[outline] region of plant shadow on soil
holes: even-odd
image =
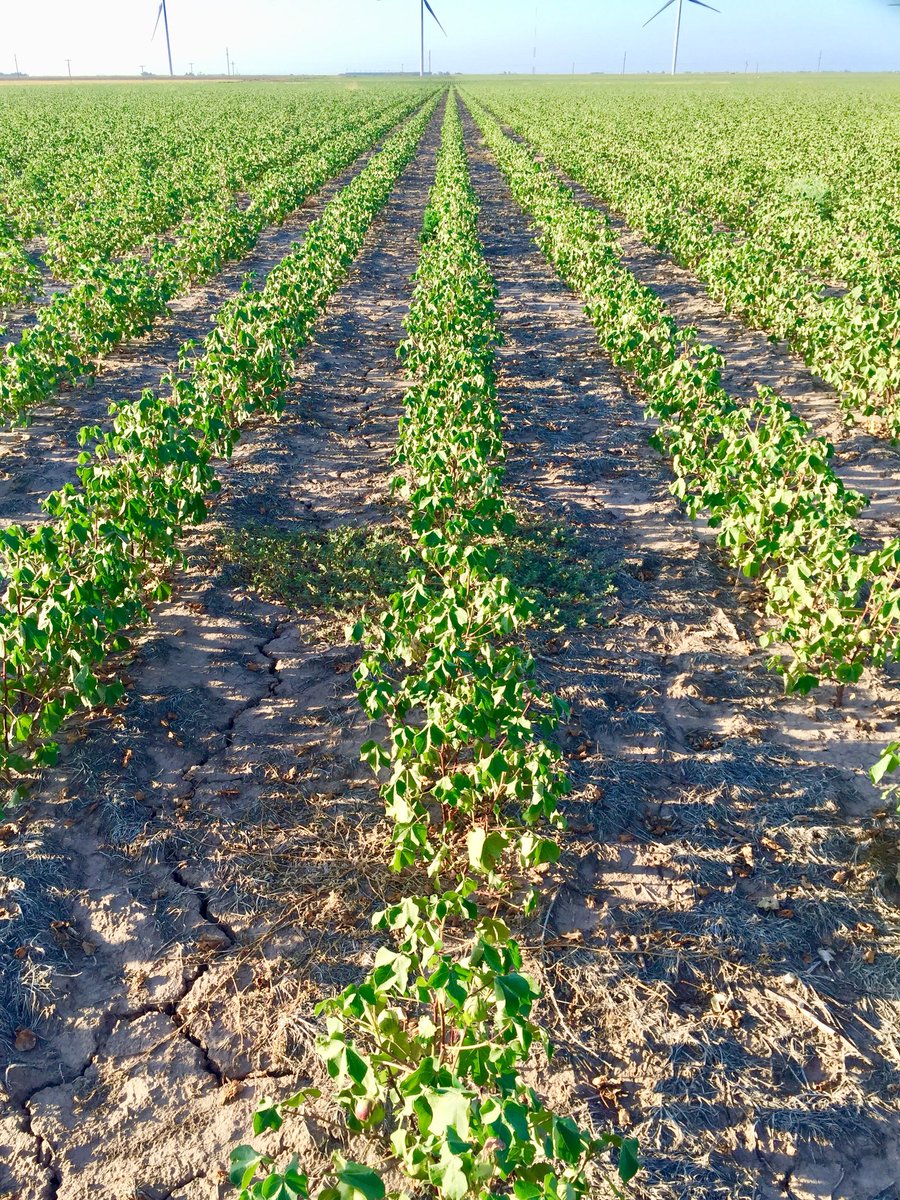
[[[686,632],[654,668],[653,651],[614,637],[621,613],[612,605],[606,630],[573,637],[565,654],[541,659],[541,682],[566,699],[573,710],[562,738],[573,786],[569,804],[572,825],[540,937],[545,991],[555,997],[560,1025],[552,1034],[580,1064],[580,1094],[597,1119],[636,1133],[646,1154],[640,1194],[744,1196],[768,1174],[772,1190],[809,1198],[815,1181],[787,1186],[800,1144],[815,1161],[837,1153],[862,1195],[871,1178],[891,1178],[891,1163],[874,1160],[865,1135],[895,1144],[900,1074],[890,1050],[898,1031],[897,851],[888,814],[853,817],[853,786],[842,771],[811,764],[737,720],[739,697],[764,698],[768,684],[714,644],[699,650]],[[614,589],[627,617],[653,588],[655,622],[666,580],[638,565],[615,572]],[[680,610],[676,592],[670,614],[674,626]]]
[[[590,638],[575,639],[567,654],[547,660],[543,682],[569,701],[573,711],[564,738],[572,781],[573,845],[546,923],[554,952],[549,978],[575,1032],[604,1050],[605,1067],[618,1059],[624,1095],[643,1096],[630,1106],[649,1118],[643,1141],[674,1150],[700,1131],[722,1132],[722,1150],[778,1159],[774,1148],[802,1135],[832,1146],[853,1135],[858,1118],[889,1128],[900,1085],[896,1061],[886,1050],[896,1039],[900,973],[897,955],[898,855],[894,821],[887,812],[854,817],[854,787],[844,772],[811,764],[733,717],[737,697],[766,697],[768,682],[714,643],[699,651],[688,635],[676,637],[655,676],[652,651],[622,642],[622,653],[608,653],[620,614],[613,607],[600,654]],[[614,589],[626,612],[638,610],[652,588],[657,622],[667,576],[640,563],[615,572]],[[674,629],[684,600],[673,589],[670,615]],[[592,1105],[608,1115],[602,1092]],[[705,1187],[701,1162],[693,1185]],[[772,1018],[783,1023],[773,1037]]]
[[[573,530],[523,513],[517,533],[504,544],[500,569],[537,602],[540,619],[531,639],[548,682],[573,703],[573,716],[560,735],[574,785],[569,807],[573,838],[558,869],[547,881],[555,893],[541,931],[525,931],[537,965],[565,1012],[564,1027],[553,1033],[574,1058],[619,1076],[616,1083],[594,1083],[583,1098],[600,1123],[641,1110],[650,1122],[640,1132],[664,1157],[647,1163],[649,1174],[669,1178],[683,1139],[701,1130],[722,1135],[722,1152],[746,1166],[758,1152],[773,1163],[797,1137],[828,1144],[845,1136],[862,1097],[845,1072],[860,1073],[881,1101],[866,1113],[869,1125],[889,1124],[888,1107],[900,1088],[900,1076],[884,1061],[878,1044],[891,1038],[900,977],[886,927],[873,914],[872,889],[881,897],[881,921],[900,898],[893,860],[884,864],[876,852],[882,842],[867,822],[847,825],[839,772],[807,769],[779,747],[749,744],[742,735],[683,729],[678,743],[643,710],[641,680],[620,661],[608,676],[597,672],[589,631],[604,625],[614,591],[643,586],[641,570],[627,580],[596,544]],[[258,524],[220,542],[218,554],[246,586],[293,608],[313,611],[326,625],[345,622],[366,605],[378,605],[404,584],[408,543],[399,527],[386,525],[289,532]],[[712,699],[723,686],[721,663],[695,655],[692,688]],[[795,1053],[766,1033],[774,1009],[794,1031]],[[737,1108],[768,1114],[760,1126],[722,1105],[720,1092],[736,1086]],[[663,760],[649,761],[638,745],[647,737],[666,747]],[[806,1000],[791,1000],[781,980],[801,981]],[[709,1166],[692,1165],[690,1185],[703,1186]],[[642,1042],[643,1069],[633,1070],[635,1038]],[[634,740],[634,756],[603,752]],[[587,1043],[606,1046],[604,1059],[583,1053]],[[863,1023],[857,1008],[859,992],[870,997]],[[840,872],[852,862],[852,887]],[[721,1162],[705,1182],[721,1179]]]

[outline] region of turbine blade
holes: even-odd
[[[443,33],[447,36],[446,32],[435,12],[428,0],[424,0],[424,5]]]
[[[157,32],[160,20],[162,16],[163,8],[162,2],[160,3],[154,28],[153,33],[151,37],[151,41],[155,39],[156,32]]]
[[[720,10],[705,2],[705,0],[690,0],[690,2],[706,8],[718,13],[722,10]]]
[[[667,0],[667,3],[665,4],[644,23],[643,27],[645,27],[658,17],[663,12],[675,2],[675,0]]]

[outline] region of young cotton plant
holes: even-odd
[[[425,861],[432,876],[463,864],[493,877],[505,849],[512,848],[523,868],[556,861],[560,853],[555,842],[535,832],[540,823],[564,828],[557,801],[569,788],[559,762],[559,750],[550,739],[565,711],[564,703],[536,688],[532,656],[513,637],[532,611],[506,578],[488,573],[494,552],[479,547],[456,577],[434,590],[425,571],[415,570],[409,588],[393,597],[377,626],[355,630],[367,648],[356,674],[362,703],[369,717],[385,719],[390,730],[387,745],[372,740],[362,750],[372,770],[386,769],[390,775],[381,788],[387,814],[393,822],[394,870]]]
[[[52,740],[64,719],[80,708],[113,701],[122,693],[118,682],[103,683],[97,674],[107,655],[125,648],[124,630],[146,617],[150,602],[168,593],[160,572],[179,558],[178,537],[205,517],[205,497],[216,488],[213,457],[230,455],[245,422],[257,412],[279,414],[294,357],[308,340],[316,319],[361,247],[365,234],[416,148],[437,103],[436,96],[387,142],[353,181],[330,201],[323,215],[270,274],[261,292],[243,292],[223,310],[188,378],[170,381],[172,391],[159,397],[147,390],[138,401],[112,406],[112,429],[85,427],[80,434],[82,445],[92,444],[79,456],[79,488],[69,484],[43,503],[51,519],[30,532],[14,526],[0,531],[0,575],[9,583],[0,606],[0,650],[5,664],[0,681],[0,778],[12,786],[20,774],[53,761]]]
[[[503,921],[478,915],[470,884],[445,894],[406,900],[376,915],[373,925],[394,935],[395,948],[381,947],[368,977],[318,1007],[327,1029],[318,1046],[350,1131],[382,1141],[415,1189],[445,1200],[513,1195],[521,1200],[576,1200],[593,1192],[591,1162],[610,1149],[618,1151],[618,1177],[625,1182],[637,1172],[636,1142],[607,1133],[598,1137],[548,1109],[520,1074],[536,1045],[550,1053],[549,1041],[532,1016],[540,990],[522,970],[521,952]],[[244,1146],[231,1165],[245,1197],[291,1193],[254,1191],[254,1172],[272,1161]],[[311,1096],[307,1090],[278,1106],[266,1101],[257,1112],[257,1131],[280,1128],[285,1114]],[[355,1164],[355,1178],[367,1200],[386,1194],[377,1172]],[[331,1198],[337,1180],[330,1180],[316,1194],[320,1200]]]
[[[609,1133],[598,1137],[548,1110],[521,1074],[536,1045],[549,1052],[549,1041],[533,1018],[540,991],[522,969],[522,954],[504,922],[479,910],[475,878],[494,893],[509,886],[503,860],[514,853],[520,870],[556,860],[560,848],[538,828],[564,826],[558,803],[568,786],[551,736],[565,707],[535,685],[533,662],[518,636],[532,609],[497,568],[497,553],[489,541],[513,526],[501,493],[503,450],[493,374],[494,290],[482,256],[456,100],[448,107],[403,356],[416,374],[407,398],[398,454],[416,547],[406,589],[394,595],[378,621],[364,620],[353,631],[365,650],[356,676],[365,712],[388,723],[387,743],[369,742],[362,752],[374,770],[389,773],[381,791],[394,826],[394,868],[426,868],[433,892],[407,898],[375,916],[373,925],[388,937],[364,979],[318,1007],[327,1024],[318,1046],[351,1132],[373,1138],[372,1153],[401,1169],[416,1196],[448,1200],[512,1195],[521,1200],[575,1200],[594,1191],[595,1159],[617,1149],[619,1178],[627,1182],[637,1171],[636,1144]],[[294,1161],[284,1173],[248,1146],[232,1155],[232,1176],[245,1200],[268,1196],[379,1200],[387,1192],[379,1170],[338,1160],[333,1173],[313,1192]],[[280,1128],[286,1109],[302,1104],[303,1093],[280,1106],[263,1104],[254,1131]],[[457,886],[441,892],[438,877],[453,871]]]
[[[391,773],[381,792],[394,826],[395,870],[426,860],[430,874],[462,864],[493,877],[505,849],[512,848],[523,868],[557,860],[556,843],[533,832],[538,824],[565,825],[556,803],[568,787],[552,737],[566,706],[536,687],[533,660],[517,635],[533,614],[531,605],[497,569],[497,552],[487,539],[512,531],[513,520],[501,492],[504,452],[494,376],[494,283],[484,261],[477,230],[478,207],[469,179],[456,104],[450,106],[413,303],[406,323],[409,337],[400,351],[413,378],[400,424],[397,460],[405,470],[397,485],[408,503],[418,562],[411,569],[407,588],[393,596],[378,622],[361,622],[352,633],[365,649],[356,675],[363,707],[371,718],[387,720],[388,743],[370,742],[362,751],[371,768]]]
[[[900,539],[895,539],[867,555],[836,551],[823,564],[814,558],[799,557],[776,586],[787,598],[780,608],[789,608],[792,615],[788,623],[778,631],[778,637],[791,642],[791,677],[797,690],[808,691],[817,684],[824,661],[839,684],[838,699],[846,686],[858,681],[867,667],[881,668],[900,659]],[[824,591],[822,575],[830,570],[830,591]],[[775,644],[775,634],[763,638],[763,644]]]
[[[30,259],[19,240],[0,224],[0,328],[2,328],[4,310],[28,302],[40,289],[42,280],[39,271]]]

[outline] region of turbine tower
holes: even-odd
[[[671,74],[674,76],[677,72],[680,36],[684,0],[668,0],[665,4],[645,22],[643,27],[647,26],[673,4],[677,3],[676,21]],[[689,0],[689,2],[718,13],[721,11],[702,0]]]
[[[163,21],[167,49],[169,70],[170,76],[174,76],[172,61],[170,39],[167,15],[166,0],[161,0],[159,7],[151,41],[154,39],[159,25],[160,17]]]
[[[425,10],[427,9],[434,20],[446,37],[447,35],[440,21],[428,0],[421,0],[420,7],[420,77],[424,79],[425,73]]]
[[[426,9],[446,37],[446,31],[437,16],[429,0],[420,0],[420,77],[424,78],[425,72],[425,13]]]

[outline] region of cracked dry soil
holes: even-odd
[[[542,679],[573,704],[562,738],[574,784],[564,858],[549,876],[542,915],[517,933],[547,996],[543,1016],[561,1053],[532,1080],[555,1104],[603,1127],[611,1122],[641,1138],[646,1167],[635,1188],[640,1197],[885,1200],[899,1189],[895,837],[848,770],[870,753],[879,696],[861,692],[843,714],[783,698],[755,648],[755,615],[746,595],[669,497],[666,468],[648,449],[638,405],[600,354],[577,299],[555,280],[468,118],[466,126],[486,254],[498,283],[500,391],[507,422],[509,495],[525,517],[573,531],[611,578],[601,622],[532,634]],[[437,142],[437,118],[304,359],[284,420],[248,431],[229,466],[212,522],[189,543],[190,565],[129,664],[129,703],[85,722],[1,849],[5,948],[27,947],[0,984],[7,1040],[0,1103],[0,1196],[39,1200],[102,1197],[184,1200],[229,1195],[221,1169],[260,1096],[322,1080],[312,1048],[314,1003],[358,975],[376,949],[367,918],[398,886],[383,864],[387,827],[357,749],[369,734],[352,688],[353,653],[320,615],[259,599],[222,559],[218,534],[262,524],[286,532],[389,525],[397,518],[387,485],[404,380],[395,359]],[[277,1135],[314,1165],[341,1124],[324,1099]],[[35,1048],[15,1050],[16,1031],[34,1028]]]
[[[404,382],[396,359],[439,133],[438,117],[371,233],[350,280],[330,304],[281,422],[248,430],[228,468],[212,520],[188,545],[189,564],[128,665],[129,700],[119,712],[85,721],[28,811],[17,812],[3,858],[6,947],[28,947],[3,981],[5,1060],[0,1106],[0,1196],[35,1198],[220,1196],[228,1190],[222,1170],[231,1147],[248,1136],[250,1114],[261,1095],[304,1072],[311,1042],[308,1020],[314,1001],[350,977],[372,937],[359,932],[383,883],[375,793],[358,760],[365,729],[352,682],[352,655],[339,635],[323,635],[317,622],[250,595],[216,556],[216,532],[264,518],[284,529],[387,522],[388,460]],[[16,1031],[27,1030],[38,1034],[35,1048],[16,1050]]]
[[[757,620],[741,584],[715,554],[708,532],[686,521],[668,491],[671,475],[649,448],[640,405],[601,355],[578,300],[554,278],[471,121],[467,121],[473,176],[482,201],[482,240],[499,288],[500,394],[507,412],[508,491],[527,513],[578,532],[607,563],[614,585],[604,625],[535,641],[542,679],[573,706],[563,743],[570,757],[572,826],[537,940],[554,1035],[579,1066],[572,1103],[601,1123],[612,1120],[639,1137],[645,1160],[636,1192],[648,1196],[852,1198],[890,1197],[900,1185],[898,1035],[896,828],[872,818],[876,801],[853,767],[893,694],[886,683],[859,690],[850,713],[825,713],[821,696],[812,702],[783,697],[756,647]],[[861,929],[877,930],[878,951],[853,943]],[[880,838],[891,848],[887,863],[871,853]]]

